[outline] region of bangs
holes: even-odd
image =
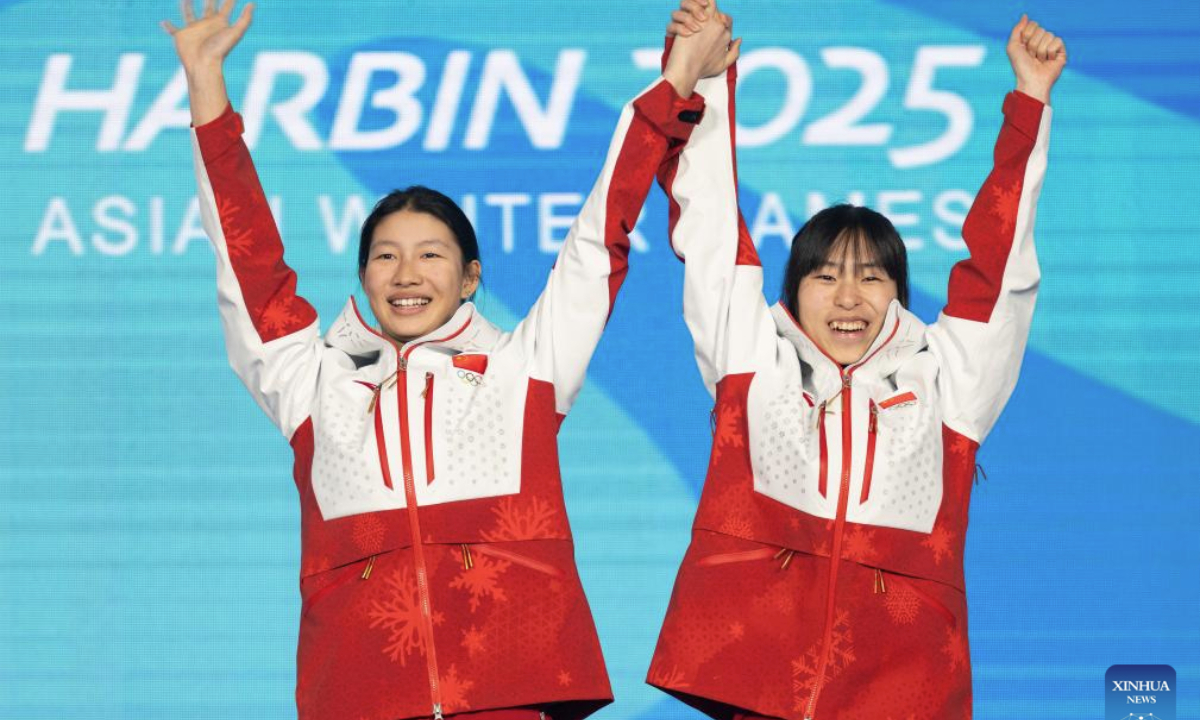
[[[875,267],[881,269],[891,278],[891,274],[880,260],[877,245],[861,227],[847,227],[831,241],[822,258],[815,258],[815,266],[802,274],[806,276],[824,267],[843,267],[856,270],[866,267]]]
[[[857,268],[865,265],[882,269],[897,285],[898,298],[904,307],[908,307],[909,296],[906,249],[893,224],[883,215],[869,208],[841,204],[830,207],[816,214],[802,227],[793,240],[780,299],[793,315],[797,317],[796,297],[801,280],[815,271],[829,266]]]

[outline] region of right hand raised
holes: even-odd
[[[231,24],[230,20],[236,0],[223,0],[219,9],[216,8],[216,0],[204,0],[202,16],[198,18],[194,15],[193,0],[180,0],[185,24],[183,28],[178,28],[168,21],[163,21],[162,26],[173,38],[176,51],[185,70],[190,77],[205,71],[219,71],[225,58],[243,37],[251,22],[254,8],[254,3],[246,5],[237,21]]]
[[[692,19],[692,25],[686,28],[688,34],[677,32],[663,75],[682,97],[689,96],[700,78],[715,76],[725,72],[737,59],[740,52],[741,40],[732,41],[732,17],[720,12],[714,0],[684,0],[682,6]],[[668,28],[669,33],[678,23],[673,15],[673,22]]]

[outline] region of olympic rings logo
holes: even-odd
[[[466,370],[458,369],[457,374],[458,378],[465,383],[474,387],[480,387],[483,383],[483,376]]]

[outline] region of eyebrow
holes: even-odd
[[[428,238],[416,242],[416,246],[430,245],[449,246],[449,242],[438,238]],[[387,238],[372,240],[371,247],[375,247],[384,245],[397,246],[400,244],[398,241]]]
[[[865,263],[856,263],[855,266],[859,269],[881,269],[884,267],[881,263],[875,262],[869,262]],[[828,268],[837,269],[841,269],[842,265],[841,263],[836,263],[829,261],[827,261],[818,266],[822,269]]]

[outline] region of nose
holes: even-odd
[[[861,302],[861,295],[855,282],[842,281],[838,283],[835,293],[834,300],[835,304],[840,308],[849,310],[857,307]]]
[[[392,285],[403,286],[414,285],[420,283],[420,276],[417,270],[415,263],[402,259],[396,265],[392,278]]]

